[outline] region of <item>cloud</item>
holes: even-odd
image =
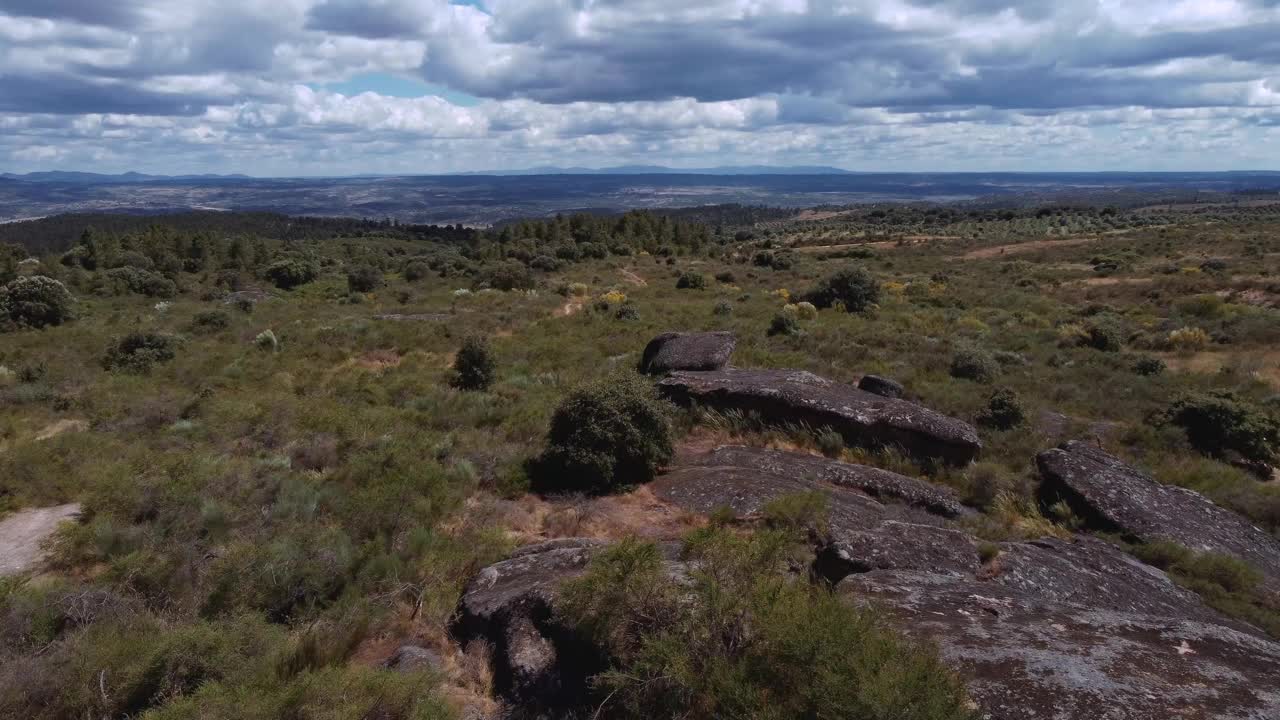
[[[421,172],[534,165],[657,162],[692,165],[756,162],[840,164],[855,168],[1002,168],[1280,165],[1280,4],[1274,0],[1144,0],[1073,2],[1030,0],[486,0],[482,5],[426,0],[0,0],[0,163],[21,170],[80,163],[120,169],[146,162],[152,171],[337,172]],[[394,98],[360,90],[360,77],[398,75],[481,101],[461,108],[440,97]],[[321,90],[341,84],[347,95]]]

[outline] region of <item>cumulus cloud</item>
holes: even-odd
[[[181,172],[214,170],[263,173],[417,172],[510,167],[548,163],[601,165],[621,162],[835,164],[862,169],[1275,166],[1280,159],[1280,4],[1272,0],[1098,0],[1066,3],[1047,0],[487,0],[483,3],[424,0],[0,0],[0,163],[16,170],[66,166]],[[422,82],[424,97],[389,97],[369,78],[394,77]],[[476,98],[463,107],[445,98]],[[346,95],[325,89],[342,83]]]

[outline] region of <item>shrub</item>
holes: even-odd
[[[796,336],[804,334],[797,319],[794,314],[789,314],[784,312],[779,314],[774,317],[766,334],[771,337],[780,335],[789,336]]]
[[[427,263],[420,260],[416,260],[408,263],[404,266],[403,274],[406,281],[413,282],[418,282],[428,277],[431,271]]]
[[[686,271],[679,276],[676,285],[676,289],[687,289],[700,290],[706,288],[706,281],[705,276],[700,273],[690,271]]]
[[[681,586],[665,572],[657,546],[628,539],[595,557],[584,575],[566,584],[559,609],[564,622],[588,638],[610,658],[610,668],[593,678],[594,704],[607,703],[610,717],[711,719],[724,717],[899,718],[917,720],[959,720],[970,716],[962,686],[931,651],[903,640],[878,620],[870,609],[857,607],[804,579],[783,572],[794,544],[789,533],[763,532],[743,538],[726,529],[712,529],[694,537],[689,546],[692,580]]]
[[[536,488],[544,492],[557,491],[603,493],[625,486],[648,481],[673,455],[673,443],[667,405],[658,398],[653,387],[636,375],[622,374],[577,389],[562,402],[553,414],[544,452],[531,463],[530,473]]]
[[[459,389],[474,391],[485,390],[493,383],[496,367],[495,358],[487,340],[483,336],[474,335],[466,338],[457,354],[453,367],[455,373],[452,384]]]
[[[1230,392],[1218,391],[1209,393],[1183,395],[1158,420],[1176,425],[1184,430],[1188,440],[1196,450],[1211,457],[1224,458],[1234,453],[1250,463],[1273,466],[1280,460],[1280,423],[1273,417]]]
[[[347,274],[348,291],[352,293],[366,293],[371,292],[381,286],[384,280],[383,273],[377,268],[367,265],[354,268]]]
[[[1132,364],[1131,369],[1135,374],[1142,376],[1157,376],[1163,374],[1168,368],[1162,359],[1150,356],[1141,356]]]
[[[260,350],[267,352],[277,352],[279,349],[279,341],[273,330],[269,329],[258,334],[254,340],[254,345]]]
[[[202,333],[215,333],[227,328],[230,324],[230,317],[226,312],[215,310],[210,311],[201,311],[194,316],[192,322],[192,331]]]
[[[639,312],[633,304],[624,304],[615,311],[615,318],[619,320],[630,321],[639,320],[640,316]]]
[[[1194,327],[1184,327],[1170,332],[1165,342],[1169,348],[1176,351],[1184,351],[1188,352],[1201,350],[1208,346],[1211,339],[1207,332],[1200,328]]]
[[[1025,412],[1017,393],[1009,388],[1002,388],[995,389],[989,399],[986,407],[979,414],[977,418],[978,424],[1000,430],[1008,430],[1022,424],[1025,419]]]
[[[880,285],[872,275],[864,269],[855,267],[840,271],[824,281],[804,296],[805,300],[822,309],[832,308],[839,302],[848,313],[863,312],[880,301]]]
[[[963,345],[958,348],[953,356],[950,368],[950,373],[952,377],[971,380],[982,383],[991,383],[1000,371],[1000,366],[991,354],[973,345]]]
[[[15,278],[0,288],[0,325],[9,324],[19,327],[40,328],[59,325],[73,319],[73,297],[62,283],[49,277],[36,275]]]
[[[734,284],[736,281],[736,275],[731,271],[723,271],[715,274],[715,281],[726,284]]]
[[[150,332],[135,332],[127,335],[112,344],[104,356],[102,363],[105,369],[140,374],[146,374],[157,363],[166,362],[174,359],[179,341],[174,336]]]
[[[845,448],[845,442],[843,436],[838,432],[829,428],[821,432],[817,437],[817,445],[822,454],[831,458],[839,458]]]
[[[713,315],[720,316],[730,316],[733,312],[733,306],[728,300],[720,300],[713,308]]]
[[[818,317],[818,312],[816,307],[810,302],[802,302],[791,304],[784,306],[783,311],[788,314],[793,315],[799,320],[809,321],[814,320]]]
[[[536,284],[534,277],[524,264],[514,261],[507,261],[489,267],[480,273],[477,279],[476,287],[485,287],[500,291],[527,290],[533,289]]]
[[[147,297],[168,298],[174,297],[177,293],[177,287],[173,280],[157,273],[128,266],[110,269],[104,273],[104,278],[108,283],[113,293],[121,294],[126,292],[143,295]]]
[[[318,264],[311,260],[303,258],[294,257],[280,259],[269,265],[264,272],[264,276],[278,288],[288,290],[312,282],[319,274]]]
[[[1087,336],[1086,343],[1089,347],[1106,352],[1117,352],[1122,349],[1124,342],[1124,335],[1119,319],[1112,315],[1105,314],[1094,317],[1086,326]]]

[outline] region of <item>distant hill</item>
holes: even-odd
[[[226,175],[210,174],[198,174],[171,176],[163,175],[151,175],[134,172],[118,174],[107,174],[67,171],[47,171],[23,174],[7,173],[0,173],[0,179],[28,182],[74,184],[107,184],[180,181],[187,180],[240,180],[251,179],[249,175],[237,174]]]
[[[729,176],[750,175],[847,175],[855,173],[843,169],[826,166],[766,166],[762,165],[742,166],[723,166],[707,168],[676,168],[654,165],[633,165],[599,168],[543,166],[519,170],[476,171],[451,174],[470,176],[516,176],[539,175],[711,175]]]

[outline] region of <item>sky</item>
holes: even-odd
[[[269,176],[429,173],[559,166],[831,165],[859,171],[1280,170],[1280,0],[474,0],[464,3],[442,0],[0,0],[0,171],[80,170],[101,172],[234,173]]]

